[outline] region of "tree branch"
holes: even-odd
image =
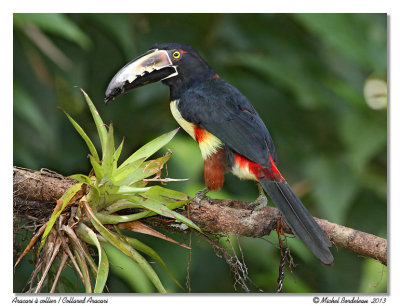
[[[276,229],[277,222],[281,219],[279,211],[271,206],[258,211],[252,211],[247,208],[248,203],[234,200],[212,200],[211,204],[205,198],[200,205],[193,201],[190,202],[190,217],[203,231],[212,232],[220,232],[250,237],[261,237]],[[76,181],[45,169],[38,171],[14,167],[13,176],[13,196],[14,218],[23,217],[31,217],[43,220],[43,223],[47,221],[56,202],[62,195]],[[387,261],[387,240],[382,238],[333,223],[326,220],[315,218],[318,223],[335,246],[349,250],[363,256],[375,259],[386,265]],[[287,233],[291,233],[290,228],[283,222],[283,230]]]

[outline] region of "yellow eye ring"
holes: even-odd
[[[179,51],[174,51],[172,55],[173,57],[173,58],[177,59],[180,58],[181,54]]]

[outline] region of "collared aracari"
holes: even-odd
[[[271,198],[296,236],[300,238],[323,264],[329,265],[333,263],[333,257],[329,249],[331,242],[293,191],[277,168],[277,156],[271,136],[264,123],[248,99],[236,88],[221,78],[214,72],[200,55],[189,45],[178,43],[166,43],[152,46],[149,51],[125,65],[112,79],[106,91],[105,103],[127,91],[159,80],[170,87],[170,105],[172,114],[181,127],[198,142],[204,162],[204,180],[208,190],[219,190],[223,185],[225,172],[230,171],[239,178],[256,180]]]

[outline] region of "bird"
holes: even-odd
[[[153,45],[147,52],[128,63],[117,72],[110,82],[105,93],[105,104],[122,94],[141,86],[160,81],[170,88],[170,107],[173,116],[181,127],[198,143],[204,163],[203,175],[206,188],[198,192],[195,197],[198,200],[206,196],[208,191],[223,188],[225,172],[230,172],[240,178],[256,181],[259,191],[259,196],[251,205],[256,208],[262,208],[266,203],[265,191],[272,200],[291,229],[295,236],[299,238],[324,265],[331,265],[334,259],[329,249],[332,245],[327,236],[295,193],[277,168],[277,155],[272,138],[265,124],[249,100],[235,87],[219,76],[193,47],[184,43],[162,43]]]

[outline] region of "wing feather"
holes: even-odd
[[[227,146],[236,152],[244,156],[248,159],[265,167],[270,167],[270,154],[276,164],[276,154],[273,142],[269,132],[264,123],[254,108],[245,96],[237,89],[228,83],[221,79],[217,79],[207,82],[205,82],[194,88],[187,90],[180,99],[178,108],[183,118],[206,130],[217,137]]]

